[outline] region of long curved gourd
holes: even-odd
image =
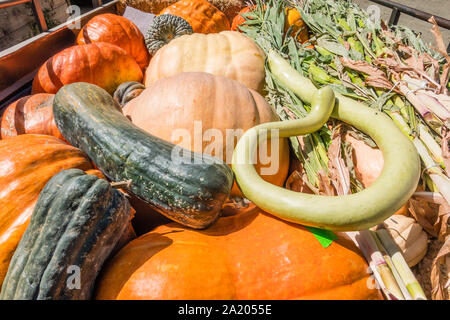
[[[239,141],[234,151],[232,167],[238,184],[244,195],[260,207],[278,217],[291,222],[338,231],[346,231],[366,229],[382,222],[396,211],[411,197],[417,186],[420,175],[420,162],[419,157],[413,145],[386,115],[363,104],[338,94],[336,102],[332,90],[326,87],[318,90],[311,81],[300,74],[274,51],[268,53],[268,63],[272,73],[280,82],[299,96],[301,100],[312,105],[311,112],[303,119],[262,124],[247,131]],[[314,132],[327,121],[327,115],[332,110],[331,117],[347,123],[368,134],[377,144],[383,153],[384,165],[381,175],[370,187],[358,193],[341,196],[328,196],[304,194],[288,190],[269,184],[259,177],[250,160],[256,147],[259,133],[269,130],[266,135],[270,138],[270,129],[278,130],[280,137],[287,137]]]
[[[55,96],[53,107],[55,121],[63,136],[73,145],[84,151],[98,168],[113,182],[132,180],[129,190],[136,196],[153,206],[157,211],[182,224],[197,229],[205,228],[217,220],[222,205],[229,195],[233,182],[233,172],[223,161],[204,154],[195,153],[158,138],[137,127],[122,114],[119,106],[105,90],[95,85],[81,82],[63,86]]]

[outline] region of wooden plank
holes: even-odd
[[[6,8],[18,5],[22,3],[24,3],[32,1],[33,0],[3,0],[1,1],[0,2],[0,9]]]
[[[0,104],[11,95],[11,91],[16,87],[15,83],[28,75],[33,75],[37,70],[45,61],[56,53],[74,44],[76,35],[79,30],[71,30],[66,26],[72,22],[69,21],[64,24],[25,41],[4,51],[0,52],[0,86]],[[117,0],[115,0],[76,18],[75,21],[80,21],[81,27],[94,16],[103,13],[110,12],[115,13]]]
[[[32,2],[32,6],[34,14],[35,17],[38,24],[39,30],[42,32],[44,32],[48,30],[48,27],[45,19],[44,16],[41,5],[40,0],[33,0]]]

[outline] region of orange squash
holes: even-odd
[[[233,215],[222,217],[211,227],[203,231],[196,231],[184,228],[175,223],[164,225],[132,241],[114,256],[104,268],[97,283],[96,299],[269,299],[381,299],[381,293],[376,289],[369,289],[373,283],[369,273],[367,264],[351,240],[341,236],[325,249],[313,235],[303,227],[285,222],[267,214],[257,207],[252,206]]]
[[[86,171],[94,168],[82,151],[61,141],[55,137],[44,135],[24,134],[0,141],[0,286],[5,276],[10,260],[27,226],[35,204],[41,191],[49,179],[60,171],[72,168],[78,168]],[[98,175],[94,170],[89,172]]]
[[[142,34],[135,24],[126,18],[121,16],[109,13],[105,13],[94,17],[82,28],[77,37],[77,44],[81,45],[85,44],[101,42],[107,42],[115,45],[123,49],[134,58],[142,70],[145,71],[145,69],[148,65],[150,57],[144,42],[144,38]]]
[[[8,106],[3,114],[0,124],[0,136],[2,140],[13,136],[24,134],[41,134],[54,136],[60,139],[64,139],[57,127],[54,120],[52,107],[54,96],[53,94],[42,93],[23,97]]]
[[[103,42],[72,46],[56,54],[45,62],[39,70],[33,81],[32,88],[32,93],[55,93],[64,85],[76,82],[86,82],[97,85],[112,94],[119,84],[128,81],[136,81],[141,82],[143,74],[141,69],[133,57],[121,48],[112,44]]]
[[[247,130],[261,123],[280,120],[276,113],[260,94],[231,79],[202,72],[185,72],[168,78],[164,78],[155,82],[144,90],[139,96],[125,105],[123,112],[134,124],[155,136],[183,147],[197,152],[210,154],[223,160],[230,165],[233,151],[239,137]],[[257,169],[261,172],[261,168],[274,168],[273,172],[261,176],[266,180],[279,186],[283,186],[289,167],[289,149],[286,138],[278,141],[278,153],[271,155],[271,143],[267,143],[269,159],[264,159],[256,164]],[[232,195],[241,195],[236,183],[232,191]]]
[[[226,15],[206,0],[181,0],[167,7],[160,12],[160,15],[165,14],[170,14],[178,16],[186,20],[191,26],[195,33],[215,33],[227,30],[230,30],[230,24]]]

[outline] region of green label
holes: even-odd
[[[332,241],[337,239],[337,238],[336,234],[329,230],[328,230],[312,227],[307,226],[306,228],[312,233],[323,247],[326,248],[332,243]]]

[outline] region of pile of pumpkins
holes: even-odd
[[[351,240],[341,235],[326,248],[304,227],[277,219],[248,202],[237,200],[242,196],[237,185],[230,180],[228,199],[221,199],[219,211],[207,225],[193,225],[187,220],[171,216],[160,206],[150,204],[125,183],[113,178],[107,161],[93,155],[96,147],[76,132],[76,121],[88,121],[89,115],[78,115],[90,102],[97,115],[104,117],[105,122],[92,124],[93,135],[103,133],[105,139],[127,141],[129,150],[140,144],[139,138],[151,135],[175,144],[180,142],[172,134],[175,129],[184,129],[194,135],[194,121],[201,121],[204,130],[214,128],[225,134],[227,129],[248,129],[260,123],[279,120],[276,113],[263,97],[265,55],[257,45],[238,30],[243,18],[238,15],[231,24],[224,14],[205,0],[181,0],[164,9],[150,25],[148,33],[144,36],[133,23],[122,16],[105,14],[94,17],[82,28],[74,45],[54,55],[39,69],[33,82],[32,95],[21,98],[6,109],[1,120],[0,163],[0,280],[1,299],[381,299],[380,292],[369,284],[373,280],[366,262]],[[279,151],[280,166],[277,173],[263,178],[279,186],[284,186],[290,167],[289,145],[281,139]],[[297,10],[286,11],[288,27],[304,28]],[[68,287],[69,267],[80,267],[81,282]],[[207,152],[208,140],[198,148],[193,141],[182,141],[182,147],[197,152]],[[108,122],[110,113],[119,118],[124,117],[116,127]],[[214,150],[210,155],[226,157],[230,150]],[[128,156],[117,149],[116,161]],[[54,105],[67,114],[56,117]],[[308,34],[299,32],[302,42]],[[112,109],[102,110],[103,103]],[[68,103],[72,109],[63,109]]]

